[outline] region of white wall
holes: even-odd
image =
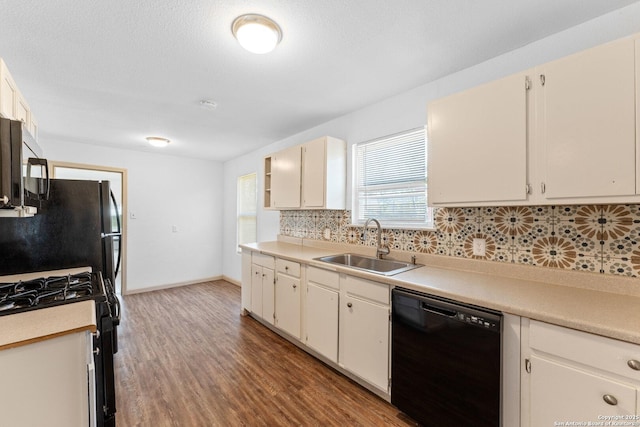
[[[132,291],[217,277],[222,274],[222,178],[222,163],[216,162],[73,143],[49,142],[43,147],[46,159],[128,169],[128,211],[136,214],[137,219],[128,219],[127,232],[127,290]],[[174,225],[179,229],[177,233],[171,232]]]
[[[640,31],[640,2],[629,6],[482,63],[403,93],[272,144],[259,151],[236,158],[224,163],[224,198],[223,275],[239,281],[241,277],[241,258],[235,251],[236,180],[239,175],[258,171],[259,206],[262,206],[262,158],[266,155],[292,145],[303,143],[321,136],[328,135],[344,139],[352,144],[426,125],[426,105],[431,100],[475,86],[579,51],[612,40]],[[258,209],[258,241],[275,240],[279,228],[279,213]],[[347,199],[350,204],[351,196],[349,181]]]

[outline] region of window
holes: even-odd
[[[257,177],[256,172],[238,177],[237,184],[237,251],[241,252],[240,244],[251,243],[257,241]]]
[[[354,175],[353,220],[355,224],[363,224],[367,218],[373,217],[381,221],[385,228],[392,226],[423,228],[432,226],[432,209],[427,206],[426,191],[427,186],[426,155],[426,143],[425,128],[420,128],[394,135],[354,145]]]

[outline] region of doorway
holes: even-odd
[[[119,249],[121,252],[121,262],[119,274],[116,277],[115,282],[116,293],[121,294],[126,294],[126,231],[127,229],[125,212],[127,211],[127,170],[118,168],[51,161],[50,163],[52,178],[61,179],[90,180],[95,181],[109,181],[111,190],[119,207],[117,212],[112,212],[112,217],[115,221],[116,215],[121,225],[121,233]],[[118,249],[118,245],[116,245],[116,252]],[[116,257],[120,254],[116,253]]]

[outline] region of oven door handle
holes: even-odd
[[[115,311],[116,313],[113,320],[113,325],[116,326],[120,324],[121,318],[121,303],[117,295],[114,293],[113,295],[115,300],[116,306]]]

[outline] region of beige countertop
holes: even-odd
[[[504,312],[634,343],[640,344],[640,279],[494,262],[463,259],[433,255],[417,254],[418,262],[422,267],[392,276],[384,276],[329,264],[313,260],[317,257],[346,252],[374,255],[375,248],[317,242],[304,243],[297,238],[287,241],[268,242],[243,245],[243,248],[324,268],[370,279]],[[408,253],[392,252],[391,258],[407,261]]]
[[[84,301],[8,315],[0,317],[0,350],[21,346],[72,333],[84,331],[96,332],[96,320],[95,303],[92,299]]]

